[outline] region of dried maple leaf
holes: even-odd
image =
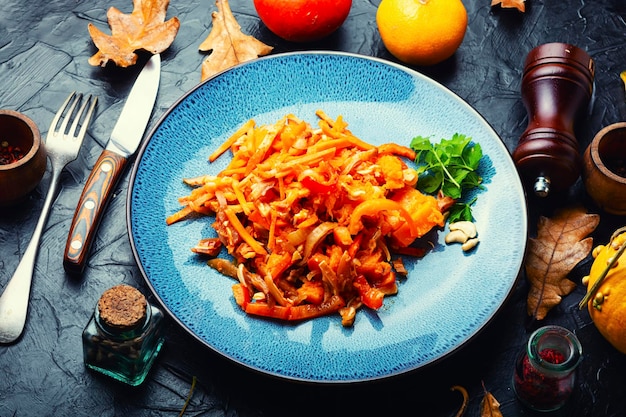
[[[126,67],[136,64],[138,56],[135,52],[139,50],[145,50],[154,54],[161,53],[170,46],[177,34],[180,24],[179,20],[176,16],[165,22],[166,13],[170,0],[133,0],[133,10],[131,14],[125,14],[114,7],[110,7],[107,13],[107,17],[112,34],[108,36],[91,23],[88,24],[88,29],[92,39],[99,51],[88,60],[90,64],[96,66],[105,66],[109,60],[121,67]]]
[[[496,399],[490,392],[486,390],[483,383],[484,396],[481,401],[480,408],[480,416],[483,417],[503,417],[503,416],[500,410],[500,403]]]
[[[273,49],[273,47],[266,45],[252,36],[244,34],[241,29],[231,10],[227,0],[216,0],[218,11],[212,13],[212,29],[208,36],[199,46],[199,50],[205,52],[212,50],[211,54],[202,62],[201,77],[202,81],[217,73],[227,69],[239,63],[251,60],[270,53]]]
[[[498,4],[503,8],[516,8],[521,12],[525,12],[525,0],[492,0],[491,5],[492,6],[498,5]]]
[[[581,207],[562,209],[551,218],[541,217],[538,223],[537,238],[530,238],[527,257],[525,263],[526,274],[530,284],[530,288],[527,300],[527,313],[539,320],[544,319],[550,309],[559,304],[562,297],[569,294],[577,285],[566,277],[573,268],[590,253],[593,243],[593,239],[587,236],[594,231],[599,222],[599,216],[595,214],[589,214]]]

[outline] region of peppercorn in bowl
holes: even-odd
[[[39,184],[46,170],[47,156],[44,144],[41,140],[39,129],[35,123],[25,115],[12,110],[0,110],[0,206],[10,206],[20,202]]]

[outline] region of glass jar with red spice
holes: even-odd
[[[536,411],[554,411],[564,406],[574,389],[575,379],[575,370],[582,358],[582,348],[580,342],[572,332],[563,327],[551,325],[539,328],[531,334],[526,347],[520,354],[516,361],[513,379],[513,386],[517,396],[523,404]]]

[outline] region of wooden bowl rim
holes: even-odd
[[[600,130],[594,137],[589,147],[591,163],[604,175],[613,181],[620,184],[626,185],[626,178],[619,175],[610,170],[604,163],[599,151],[600,142],[610,133],[614,131],[623,129],[626,138],[626,122],[618,122],[609,125]]]

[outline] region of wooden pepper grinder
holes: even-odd
[[[561,43],[548,43],[539,46],[530,51],[525,60],[521,91],[522,99],[528,114],[528,126],[521,136],[517,147],[513,153],[513,158],[525,186],[538,196],[545,197],[552,191],[556,192],[565,190],[577,180],[581,173],[582,163],[578,142],[574,133],[574,126],[577,119],[583,115],[588,106],[593,93],[594,71],[594,62],[586,52],[573,45]]]

